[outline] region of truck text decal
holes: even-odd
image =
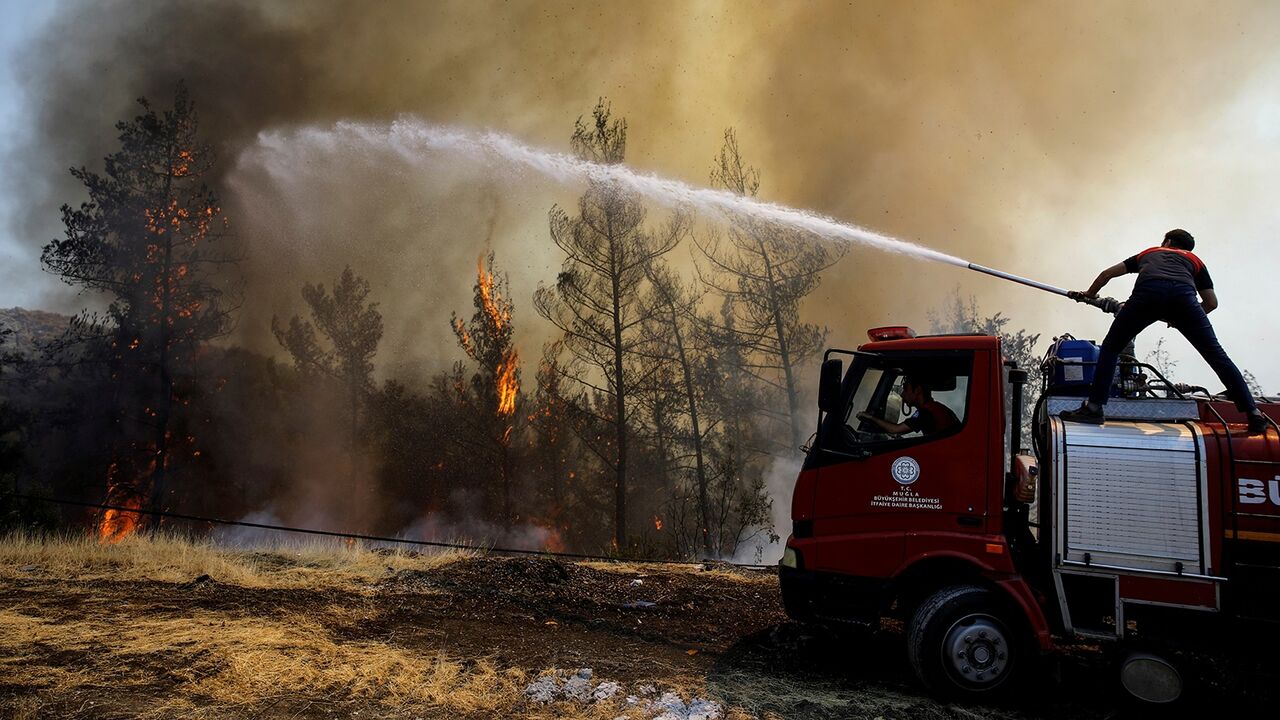
[[[1265,483],[1261,480],[1242,478],[1238,479],[1239,504],[1250,505],[1263,504],[1269,500],[1272,505],[1280,506],[1280,475],[1276,478]]]
[[[888,495],[873,495],[870,507],[885,508],[894,508],[924,510],[942,510],[942,502],[940,498],[922,496],[909,488],[905,487],[894,491]]]

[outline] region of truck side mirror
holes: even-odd
[[[841,397],[841,387],[843,375],[843,362],[839,359],[832,358],[824,361],[821,367],[820,382],[818,396],[819,410],[823,412],[832,412],[838,410]]]

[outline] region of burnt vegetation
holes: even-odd
[[[745,223],[713,228],[682,212],[652,211],[624,188],[602,179],[590,184],[573,207],[550,207],[545,242],[561,257],[561,270],[524,301],[514,295],[500,258],[488,251],[477,260],[471,309],[423,308],[424,332],[436,337],[447,320],[459,360],[423,380],[389,376],[379,356],[388,291],[362,278],[357,256],[339,274],[302,284],[291,312],[270,319],[278,351],[267,355],[226,340],[242,315],[261,320],[242,300],[240,262],[253,250],[237,238],[219,203],[217,157],[201,137],[195,105],[180,84],[171,108],[161,111],[140,99],[140,115],[117,126],[119,145],[99,170],[73,168],[86,199],[62,209],[65,234],[44,246],[42,268],[81,290],[92,309],[69,319],[20,309],[4,312],[0,346],[0,489],[132,508],[422,539],[461,540],[528,549],[659,557],[748,557],[777,533],[765,477],[776,462],[793,460],[808,436],[810,391],[800,374],[821,349],[827,329],[802,321],[801,305],[842,251],[774,227]],[[84,510],[0,497],[0,525],[88,528],[106,543],[160,527],[201,533],[230,531],[131,512]],[[572,127],[572,152],[600,164],[622,163],[627,152],[627,124],[603,101]],[[709,171],[713,186],[754,197],[761,183],[730,129]],[[533,354],[519,332],[537,316],[554,328],[553,339]],[[983,322],[974,311],[962,318],[967,325]]]

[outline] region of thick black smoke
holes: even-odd
[[[735,126],[744,152],[763,171],[762,197],[846,219],[983,263],[1070,285],[1133,249],[1081,231],[1109,225],[1096,217],[1137,176],[1149,192],[1115,224],[1150,215],[1151,237],[1187,219],[1168,216],[1185,197],[1209,204],[1237,188],[1196,188],[1193,181],[1218,112],[1275,57],[1273,33],[1280,5],[1179,3],[777,3],[375,2],[185,2],[66,2],[52,25],[17,58],[33,112],[30,135],[4,163],[23,212],[12,220],[32,259],[30,267],[2,269],[8,275],[35,273],[38,248],[59,232],[57,207],[83,198],[66,167],[96,164],[115,145],[113,123],[134,114],[138,95],[165,107],[178,80],[185,80],[229,174],[239,152],[266,129],[350,120],[388,120],[408,112],[438,123],[501,129],[535,145],[564,149],[574,121],[605,95],[630,123],[629,163],[694,183],[704,183],[725,127]],[[523,356],[533,357],[546,332],[534,319],[529,302],[536,283],[551,280],[560,261],[546,234],[546,212],[552,202],[572,202],[572,193],[530,182],[516,194],[463,167],[424,174],[397,168],[315,165],[308,204],[283,206],[266,180],[222,188],[227,211],[245,246],[247,290],[236,341],[270,351],[269,318],[301,312],[298,289],[304,281],[331,281],[348,262],[371,281],[387,321],[379,372],[412,380],[439,369],[456,357],[447,324],[451,310],[467,311],[476,257],[489,245],[511,276]],[[867,324],[920,320],[961,282],[995,306],[1050,307],[1027,291],[857,249],[828,273],[807,309],[812,320],[830,325],[835,344],[856,344]],[[48,295],[29,304],[70,311],[86,302],[51,284]],[[1212,213],[1193,207],[1192,220]]]
[[[166,103],[178,79],[186,80],[230,171],[238,149],[266,127],[417,114],[432,121],[503,129],[533,143],[563,148],[573,120],[604,94],[631,123],[631,162],[701,183],[725,126],[737,126],[745,152],[762,167],[767,198],[807,207],[993,264],[1017,263],[1057,221],[1088,212],[1092,191],[1154,155],[1183,152],[1206,122],[1273,51],[1265,28],[1274,26],[1276,5],[1151,3],[1124,5],[881,3],[789,5],[734,3],[694,7],[676,1],[617,7],[567,2],[304,2],[280,4],[225,1],[160,3],[68,2],[53,24],[17,59],[35,110],[30,137],[10,166],[25,210],[16,233],[35,249],[58,231],[56,207],[81,197],[64,168],[93,163],[113,145],[113,122],[132,114],[137,95]],[[485,189],[440,180],[438,188],[409,188],[386,176],[378,186],[352,182],[343,190],[353,215],[327,239],[301,252],[280,248],[280,218],[237,218],[250,247],[248,275],[266,317],[290,303],[283,291],[357,261],[388,300],[465,302],[467,280],[448,283],[444,295],[413,294],[414,279],[397,273],[408,256],[431,257],[412,271],[462,279],[487,238]],[[847,318],[849,300],[856,297],[860,316],[879,316],[924,269],[908,263],[854,252],[828,279],[812,311],[843,334],[857,330],[864,317]],[[517,290],[529,290],[555,263],[542,228],[546,203],[498,210],[494,238],[509,244]],[[425,307],[392,314],[392,345],[413,345],[400,331],[446,332]],[[247,336],[263,342],[265,319],[251,314],[242,321]],[[947,286],[966,280],[945,272],[934,276]],[[69,308],[79,301],[64,297],[43,304]],[[1061,218],[1045,217],[1045,207],[1060,208]],[[342,168],[317,168],[317,174],[341,174]]]

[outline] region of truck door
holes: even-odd
[[[988,519],[987,488],[989,441],[986,362],[975,363],[975,357],[985,351],[947,351],[862,354],[855,361],[844,383],[848,405],[843,413],[829,413],[809,467],[817,466],[814,511],[814,537],[819,538],[810,567],[877,577],[889,576],[902,562],[908,533],[984,533]],[[904,383],[925,384],[930,408],[909,406],[905,401]],[[939,416],[938,404],[953,417],[947,422],[921,422],[921,416],[931,410]],[[900,427],[890,431],[857,416],[865,412]]]

